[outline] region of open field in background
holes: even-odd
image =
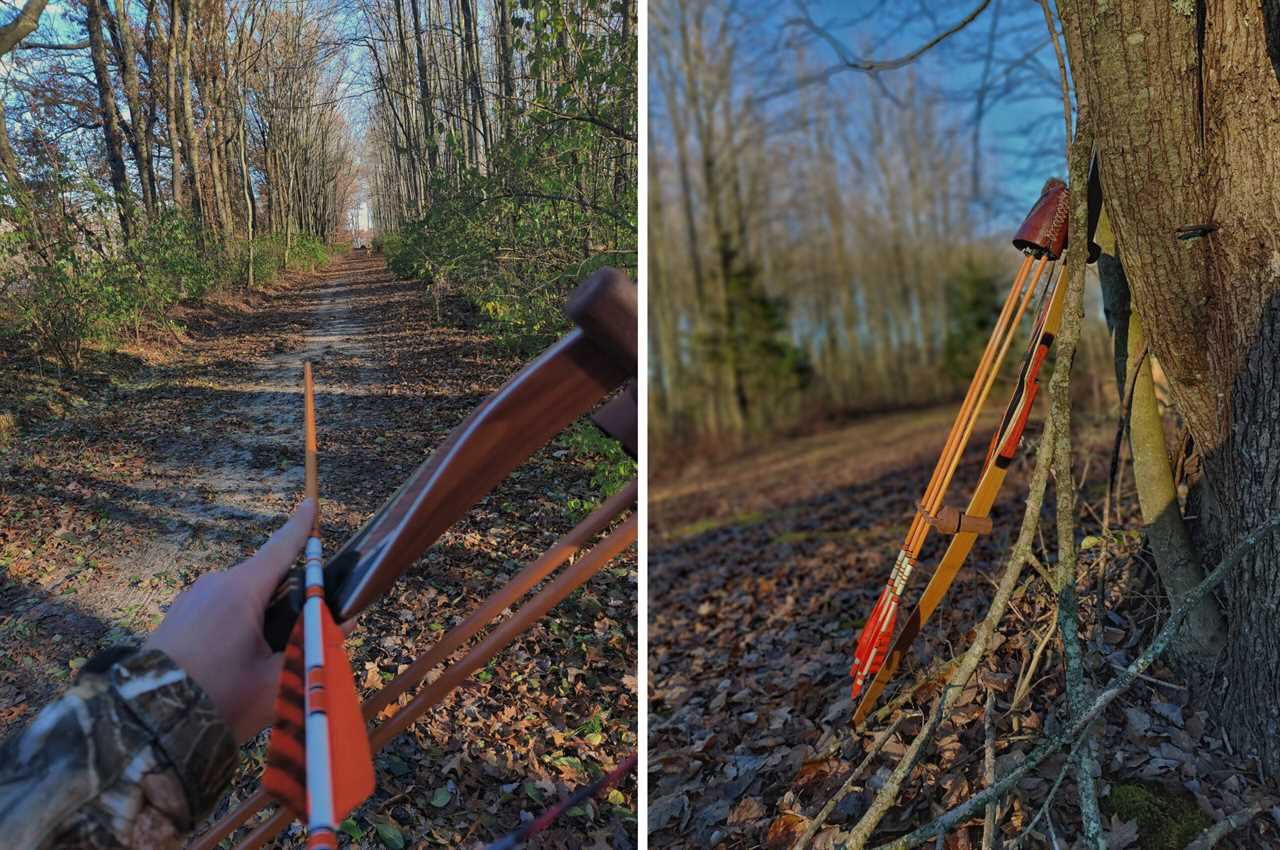
[[[0,735],[27,721],[68,683],[85,658],[113,643],[138,639],[157,623],[171,600],[203,572],[224,568],[255,549],[295,503],[302,488],[301,363],[310,358],[316,370],[323,529],[329,550],[350,535],[469,411],[522,364],[519,355],[502,353],[471,303],[458,297],[429,298],[420,282],[396,281],[378,257],[355,252],[314,275],[292,276],[271,293],[184,309],[179,337],[112,354],[93,352],[86,374],[75,380],[44,375],[40,416],[24,422],[0,462],[0,652],[13,662],[0,669]],[[636,562],[633,548],[376,757],[378,791],[351,819],[353,847],[469,846],[493,839],[610,767],[636,747]],[[592,442],[573,432],[539,453],[447,534],[386,598],[362,615],[348,647],[363,694],[391,678],[508,575],[565,532],[599,496]],[[633,846],[636,826],[636,784],[633,776],[608,797],[570,812],[538,840],[542,847]],[[265,734],[247,753],[230,805],[250,788],[264,757]],[[27,381],[4,386],[6,405],[33,391]],[[10,352],[6,375],[33,374],[18,353]],[[296,833],[282,846],[302,846]]]

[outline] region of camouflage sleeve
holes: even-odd
[[[66,694],[39,713],[30,726],[0,745],[0,848],[84,848],[88,850],[179,848],[190,830],[211,810],[232,775],[238,753],[233,737],[201,688],[163,653],[151,650],[130,652],[89,662]]]

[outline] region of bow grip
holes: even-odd
[[[290,570],[277,586],[268,603],[263,622],[263,637],[274,652],[281,652],[286,648],[305,601],[305,568],[298,566]],[[343,553],[325,565],[325,601],[337,620],[336,612],[341,610],[342,584],[359,558],[355,550]]]

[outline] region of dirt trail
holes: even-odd
[[[355,253],[245,303],[202,305],[180,316],[185,328],[181,345],[148,357],[61,421],[45,422],[0,456],[0,659],[0,735],[25,720],[62,689],[83,660],[108,645],[138,639],[157,623],[173,597],[205,571],[225,568],[256,548],[281,522],[302,491],[301,363],[312,360],[316,372],[323,527],[327,549],[344,541],[477,404],[522,364],[483,331],[468,301],[393,278],[380,260]],[[354,817],[365,846],[376,846],[375,832],[460,847],[495,838],[636,749],[636,571],[634,549],[578,591],[378,757],[378,792]],[[561,437],[523,466],[443,537],[360,621],[348,645],[358,681],[366,693],[391,678],[514,571],[570,528],[577,518],[569,505],[597,499],[590,480],[597,460]],[[634,846],[635,782],[631,778],[612,802],[600,802],[545,834],[545,847]],[[252,751],[232,797],[257,781]]]
[[[269,339],[267,350],[235,362],[226,349],[242,340],[223,337],[199,341],[176,364],[144,373],[140,381],[116,387],[109,407],[116,411],[140,410],[158,400],[187,421],[137,439],[133,448],[146,453],[143,475],[132,477],[127,488],[115,488],[103,510],[108,517],[128,522],[146,517],[145,532],[118,549],[100,548],[94,558],[68,563],[65,569],[45,576],[38,589],[47,594],[74,592],[74,607],[60,606],[60,596],[50,595],[28,608],[22,600],[6,597],[6,603],[26,612],[25,620],[63,619],[60,634],[90,636],[103,623],[113,623],[112,639],[156,620],[181,574],[235,562],[254,531],[268,525],[302,488],[302,467],[297,463],[301,426],[300,381],[303,361],[344,358],[356,383],[321,379],[318,406],[331,421],[340,421],[376,369],[365,340],[368,328],[352,309],[362,290],[354,284],[389,280],[381,262],[347,256],[291,294],[291,309],[281,313],[279,322],[251,330],[254,336]],[[56,425],[41,437],[52,447],[61,438],[75,438],[89,423],[73,420]],[[70,481],[65,488],[71,494],[92,489],[92,483]]]

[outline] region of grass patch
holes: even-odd
[[[785,532],[773,538],[772,543],[777,544],[797,544],[814,541],[826,542],[831,541],[857,541],[861,535],[858,529],[818,529],[816,530],[796,530]]]
[[[728,517],[708,517],[680,527],[665,535],[672,540],[684,540],[713,531],[734,526],[748,527],[760,524],[766,519],[764,514],[758,511],[738,514]]]

